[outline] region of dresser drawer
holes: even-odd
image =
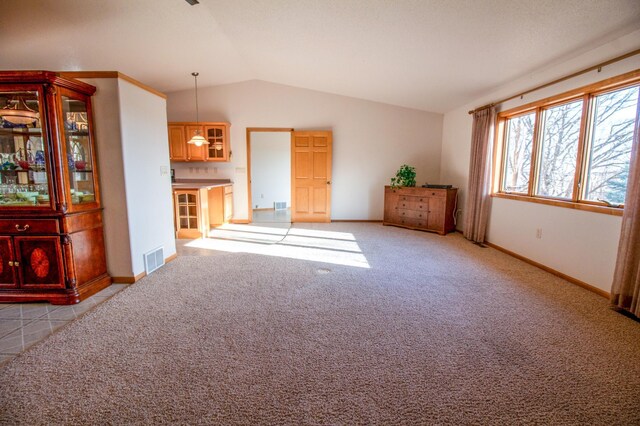
[[[427,211],[428,209],[428,203],[427,201],[423,202],[417,201],[399,201],[397,205],[398,210],[399,209],[406,209],[420,211]]]
[[[422,219],[426,220],[427,216],[427,212],[425,211],[413,210],[398,208],[397,211],[397,216],[401,219],[411,218],[416,219]]]
[[[428,197],[445,198],[447,194],[447,191],[442,189],[430,190],[432,189],[427,189],[427,191],[425,195]]]
[[[58,220],[52,219],[28,219],[0,219],[0,233],[5,234],[27,235],[32,234],[55,234],[59,233],[59,224]]]
[[[409,226],[421,228],[425,228],[427,224],[427,223],[426,219],[421,218],[401,217],[398,221],[397,223],[405,226]]]
[[[406,195],[402,195],[398,197],[400,202],[405,202],[418,203],[427,202],[428,198],[429,197],[423,196]]]

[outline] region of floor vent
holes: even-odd
[[[164,259],[163,248],[161,247],[144,254],[145,268],[147,275],[164,265]]]
[[[283,201],[281,202],[274,202],[274,210],[286,210],[287,208],[287,202]]]

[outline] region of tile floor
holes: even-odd
[[[262,210],[253,210],[253,223],[286,223],[291,222],[291,212],[289,208],[285,210],[276,210],[272,209]]]
[[[128,284],[113,284],[107,288],[76,305],[52,305],[48,303],[26,303],[8,304],[0,303],[0,365],[4,364],[34,344],[44,339],[61,327],[69,323],[125,288]]]

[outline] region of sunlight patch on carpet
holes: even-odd
[[[352,233],[334,232],[291,228],[287,234],[286,229],[241,225],[232,225],[212,231],[209,238],[195,240],[185,245],[189,247],[201,249],[248,253],[335,264],[363,268],[371,268]]]

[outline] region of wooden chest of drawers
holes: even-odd
[[[455,229],[454,217],[455,213],[457,188],[439,189],[416,187],[407,187],[393,188],[386,186],[385,191],[383,224],[435,232],[443,235]]]

